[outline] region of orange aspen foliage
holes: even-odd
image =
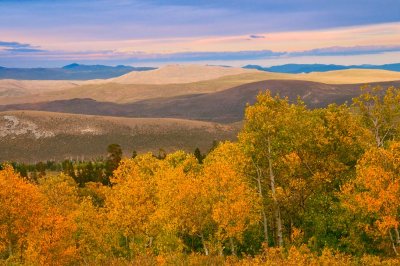
[[[39,188],[45,197],[44,206],[46,210],[37,225],[38,229],[29,239],[29,247],[27,253],[27,259],[31,264],[44,265],[63,265],[76,262],[78,258],[76,243],[74,238],[77,228],[75,221],[79,204],[78,201],[77,185],[72,178],[63,174],[56,176],[48,176],[42,177],[39,181]]]
[[[41,220],[44,208],[43,204],[44,198],[36,186],[24,180],[16,173],[10,165],[5,165],[4,170],[0,170],[0,252],[0,256],[7,259],[17,258],[20,263],[23,261],[30,236],[38,230],[37,226]]]
[[[106,215],[111,227],[115,230],[115,247],[124,249],[127,256],[131,256],[133,251],[137,251],[146,247],[151,241],[152,234],[151,231],[151,217],[155,211],[156,207],[155,195],[156,189],[154,178],[154,174],[158,166],[157,159],[153,158],[150,153],[133,159],[123,160],[118,168],[114,171],[114,175],[111,181],[114,185],[106,196],[105,206],[106,210]],[[120,244],[123,239],[122,248]]]
[[[230,239],[231,251],[235,253],[233,240],[241,242],[245,231],[251,226],[259,222],[261,218],[260,212],[261,210],[261,199],[256,190],[252,188],[243,172],[244,163],[246,162],[246,158],[237,145],[227,142],[220,145],[209,155],[204,162],[203,190],[211,207],[212,218],[217,225],[216,238],[222,242]]]
[[[390,145],[388,149],[380,148],[375,148],[365,153],[365,154],[358,163],[357,168],[357,175],[354,181],[343,186],[342,191],[343,204],[348,210],[361,216],[359,223],[362,225],[365,232],[377,240],[381,239],[392,244],[393,251],[397,254],[397,246],[400,241],[398,233],[399,224],[400,188],[400,143],[395,142]]]

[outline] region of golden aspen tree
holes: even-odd
[[[369,146],[371,138],[369,131],[362,127],[359,119],[352,114],[346,105],[331,105],[326,108],[313,110],[304,110],[297,113],[295,118],[298,131],[297,138],[294,143],[292,152],[282,156],[279,171],[283,184],[278,194],[278,198],[284,208],[286,219],[289,223],[288,228],[289,240],[294,240],[291,236],[294,230],[301,229],[305,236],[312,234],[315,242],[320,248],[328,244],[332,244],[340,233],[336,227],[338,213],[342,211],[336,195],[342,185],[355,175],[355,165],[358,158]]]
[[[378,86],[371,88],[367,86],[362,87],[363,94],[353,99],[353,105],[358,107],[360,113],[366,126],[370,129],[375,139],[376,147],[382,147],[386,141],[391,140],[399,133],[400,105],[400,88],[389,87],[385,92],[382,87]]]
[[[31,236],[29,240],[28,259],[31,264],[46,265],[63,265],[73,263],[77,261],[78,257],[75,238],[77,227],[75,221],[79,204],[77,185],[72,178],[63,174],[56,176],[46,176],[39,179],[39,188],[45,197],[45,213],[38,224],[38,229],[36,233]]]
[[[27,261],[29,265],[63,265],[76,263],[78,258],[77,256],[76,243],[74,239],[74,235],[76,232],[76,225],[73,220],[60,214],[54,209],[50,208],[46,208],[46,214],[42,216],[38,226],[39,227],[37,231],[29,237],[29,243],[27,251]]]
[[[61,214],[65,216],[73,215],[78,207],[79,203],[78,191],[78,187],[76,183],[73,178],[65,174],[61,174],[56,176],[49,176],[43,177],[39,179],[39,187],[42,192],[46,197],[49,205],[57,210]]]
[[[201,236],[204,232],[205,228],[210,224],[210,212],[203,200],[203,196],[200,192],[201,186],[199,180],[199,175],[201,168],[196,158],[182,151],[178,151],[168,155],[160,164],[160,168],[156,175],[157,185],[157,210],[153,218],[154,226],[161,229],[158,233],[155,243],[159,252],[174,251],[182,251],[184,243],[177,235]]]
[[[77,228],[75,236],[79,261],[86,265],[92,265],[101,263],[105,263],[111,258],[113,258],[112,247],[112,238],[113,234],[112,229],[109,225],[106,214],[102,208],[97,207],[93,204],[92,199],[88,197],[83,199],[79,205],[75,219]]]
[[[300,132],[296,125],[300,122],[296,120],[296,113],[305,108],[302,104],[297,105],[289,103],[287,98],[283,99],[278,96],[272,97],[269,91],[257,95],[257,102],[253,105],[246,108],[244,126],[239,136],[239,140],[243,146],[245,151],[251,159],[257,174],[257,181],[260,195],[263,194],[265,206],[269,195],[272,202],[272,206],[276,232],[275,233],[277,246],[283,246],[283,229],[280,204],[277,195],[281,181],[279,176],[277,176],[277,169],[279,166],[279,159],[283,156],[291,152]],[[264,232],[267,232],[267,224],[264,218]],[[267,240],[267,234],[264,239]]]
[[[44,197],[36,186],[24,180],[16,173],[10,165],[5,165],[3,170],[0,170],[0,256],[4,259],[8,259],[10,262],[14,260],[18,263],[23,263],[25,259],[25,252],[29,244],[30,235],[37,231],[37,224],[41,221],[44,209],[43,204]]]
[[[130,259],[135,253],[145,250],[146,246],[150,245],[153,237],[151,230],[151,217],[155,211],[156,207],[156,202],[155,198],[156,190],[154,174],[158,167],[158,160],[150,154],[146,154],[132,159],[123,160],[115,171],[111,181],[113,185],[106,198],[105,205],[108,220],[115,231],[115,240],[114,247],[121,252]]]
[[[398,256],[398,246],[400,245],[399,224],[400,220],[399,216],[400,196],[400,143],[396,142],[390,144],[389,149],[378,148],[374,148],[365,153],[357,165],[357,175],[355,179],[342,187],[342,198],[344,206],[351,212],[359,216],[358,222],[364,232],[369,235],[378,242],[382,241],[390,244],[394,253]],[[375,246],[377,251],[379,246]]]
[[[252,188],[247,178],[243,173],[246,157],[238,147],[238,145],[227,142],[220,145],[208,155],[204,162],[204,174],[203,179],[206,196],[212,207],[212,220],[217,224],[216,238],[220,243],[220,245],[228,240],[232,254],[236,255],[235,241],[242,242],[245,231],[252,225],[257,224],[260,220],[260,204],[261,200],[256,190]]]

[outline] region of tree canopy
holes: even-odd
[[[197,149],[192,153],[178,151],[168,154],[161,149],[158,155],[133,153],[132,158],[123,158],[121,147],[116,144],[109,145],[107,160],[102,162],[90,161],[77,164],[67,160],[58,164],[38,164],[40,174],[25,166],[4,164],[0,172],[0,261],[12,265],[99,265],[153,265],[157,264],[204,265],[399,265],[400,185],[399,90],[394,88],[383,91],[379,88],[368,88],[351,105],[333,105],[319,109],[308,109],[301,101],[293,102],[267,92],[258,94],[256,103],[246,107],[244,124],[236,142],[216,142],[206,156]]]

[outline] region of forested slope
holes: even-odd
[[[103,264],[112,265],[224,265],[400,265],[399,255],[400,157],[400,90],[392,87],[384,91],[380,87],[364,91],[362,95],[354,99],[352,107],[333,105],[318,109],[309,109],[301,103],[293,103],[267,92],[259,94],[255,103],[246,108],[244,123],[236,142],[223,142],[212,149],[205,158],[181,151],[158,157],[148,153],[120,160],[120,152],[111,145],[106,164],[114,169],[107,182],[76,180],[77,170],[73,163],[66,164],[61,173],[42,172],[34,176],[26,172],[19,174],[9,165],[4,165],[0,173],[0,258],[6,264],[45,265]]]

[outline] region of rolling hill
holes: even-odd
[[[293,74],[269,72],[248,69],[228,67],[214,66],[188,65],[169,65],[155,70],[143,72],[132,72],[117,78],[105,80],[98,80],[97,83],[109,82],[123,84],[161,84],[163,85],[170,84],[191,83],[199,81],[206,81],[213,80],[224,77],[235,80],[240,80],[242,74],[249,74],[242,77],[252,77],[253,79],[266,80],[276,79],[312,81],[333,84],[352,84],[391,81],[396,80],[400,80],[400,72],[376,69],[348,69],[332,71]]]
[[[159,148],[169,151],[181,149],[192,152],[198,146],[202,151],[206,151],[211,147],[213,140],[230,140],[235,139],[238,127],[234,125],[222,125],[214,123],[176,119],[163,119],[107,117],[28,111],[0,112],[0,161],[13,161],[36,162],[42,160],[62,160],[68,158],[94,158],[106,155],[106,149],[109,144],[116,143],[121,144],[126,156],[130,156],[133,150],[140,152],[154,151],[157,155]]]
[[[400,80],[400,72],[394,72],[382,70],[365,70],[361,69],[355,70],[351,69],[347,70],[318,73],[300,74],[287,74],[257,71],[246,72],[241,74],[228,75],[213,79],[207,79],[211,76],[200,74],[204,71],[212,72],[216,68],[221,69],[224,74],[236,72],[236,68],[230,68],[206,66],[201,66],[202,71],[192,74],[192,78],[205,79],[197,82],[170,84],[124,84],[112,82],[108,80],[74,81],[22,81],[0,80],[0,105],[9,104],[32,103],[62,100],[67,100],[77,98],[89,98],[100,101],[119,103],[130,103],[162,97],[172,97],[195,94],[213,93],[253,82],[268,80],[288,80],[311,81],[329,84],[356,84]],[[147,75],[153,73],[154,76],[142,77],[148,81],[153,77],[154,82],[168,82],[169,78],[163,79],[165,73],[170,73],[171,68],[176,68],[167,66],[154,71],[147,71],[136,74]],[[178,72],[183,75],[190,72],[191,66],[178,66],[182,69],[189,68]]]
[[[200,65],[168,65],[161,68],[145,72],[131,72],[116,78],[110,79],[110,82],[122,84],[173,84],[188,83],[219,78],[221,77],[247,73],[258,72],[257,70],[253,70],[233,67],[213,66],[208,65],[204,66]]]
[[[247,103],[254,103],[257,94],[261,91],[268,89],[274,94],[278,94],[282,96],[287,96],[291,101],[295,101],[299,95],[305,103],[312,108],[324,107],[331,103],[341,104],[347,102],[351,103],[352,99],[360,94],[360,87],[364,84],[345,84],[333,85],[308,81],[286,80],[268,80],[244,84],[228,89],[212,93],[194,94],[171,97],[154,98],[136,102],[120,104],[111,102],[101,102],[88,98],[80,98],[34,103],[7,105],[0,106],[0,111],[13,110],[37,110],[55,112],[84,114],[110,116],[114,116],[150,118],[158,117],[165,118],[176,118],[218,122],[223,123],[237,122],[242,120],[244,109]],[[386,82],[372,83],[371,86],[380,85],[384,87],[395,86],[400,86],[400,81]]]
[[[0,97],[0,104],[27,103],[77,98],[91,98],[100,101],[107,101],[119,103],[127,103],[159,97],[169,97],[192,94],[203,93],[210,93],[231,88],[243,84],[268,79],[284,79],[285,75],[274,73],[258,72],[224,76],[216,79],[206,80],[196,82],[176,84],[123,84],[103,82],[102,80],[96,80],[83,82],[79,81],[72,82],[70,81],[31,81],[13,81],[13,83],[9,80],[0,80],[0,88],[7,92],[7,88],[12,88],[14,93],[17,86],[12,87],[8,84],[18,84],[19,93],[10,94],[4,97]],[[51,82],[56,82],[55,90],[44,90],[43,88],[51,87]],[[63,82],[58,86],[58,82]]]
[[[83,84],[82,81],[57,80],[22,80],[4,79],[0,81],[0,99],[5,98],[23,96],[37,94],[51,92],[73,88]]]
[[[365,83],[382,82],[389,81],[400,80],[400,72],[389,71],[385,70],[365,69],[349,69],[345,70],[341,70],[325,72],[314,72],[306,74],[297,74],[296,77],[297,80],[305,80],[325,83],[332,84],[348,84]]]
[[[203,151],[208,150],[213,140],[230,140],[235,138],[247,103],[253,103],[257,94],[262,90],[270,89],[273,94],[278,93],[294,101],[299,95],[310,108],[323,107],[331,103],[341,104],[360,94],[359,86],[376,81],[370,85],[400,86],[400,73],[382,70],[355,69],[303,74],[285,74],[225,67],[205,66],[183,66],[173,65],[150,71],[127,74],[118,78],[82,81],[62,80],[0,80],[0,160],[14,160],[31,162],[52,159],[61,160],[76,156],[91,158],[105,155],[107,145],[111,143],[120,143],[128,156],[134,149],[139,152],[152,151],[157,153],[160,147],[168,151],[179,149],[193,151],[197,146]]]

